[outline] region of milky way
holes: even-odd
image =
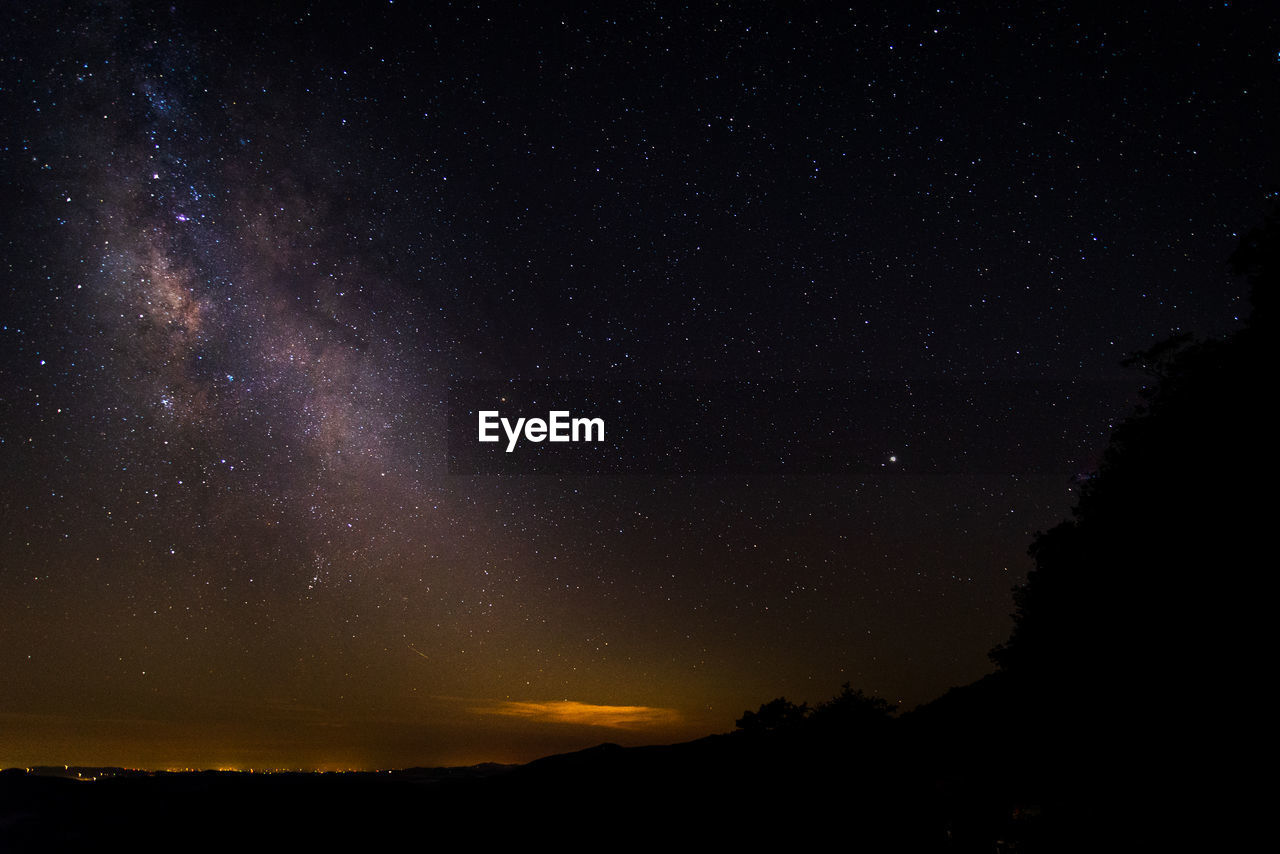
[[[162,518],[191,518],[198,543],[206,530],[223,558],[215,571],[223,581],[256,567],[284,587],[353,580],[381,549],[409,547],[386,541],[401,530],[428,526],[422,504],[439,502],[419,460],[433,457],[431,434],[406,425],[405,413],[429,423],[438,387],[431,384],[429,323],[394,307],[405,295],[351,258],[359,253],[338,217],[325,214],[322,194],[261,185],[245,138],[222,150],[235,128],[226,110],[192,105],[195,75],[204,55],[187,43],[143,46],[134,61],[86,75],[87,102],[110,105],[79,157],[90,180],[76,189],[88,199],[83,264],[97,264],[77,285],[84,321],[94,329],[92,353],[105,377],[93,408],[106,429],[110,462],[118,467],[123,501],[152,500]],[[187,550],[185,525],[169,522],[169,552]],[[279,561],[264,561],[264,547]],[[335,545],[343,556],[335,570]]]
[[[847,681],[910,707],[990,670],[985,652],[1008,635],[1011,587],[1025,576],[1030,537],[1064,516],[1143,380],[1118,367],[1123,356],[1176,332],[1228,330],[1243,310],[1223,262],[1274,178],[1275,52],[1254,12],[1209,4],[1182,19],[1011,10],[898,14],[744,8],[718,12],[548,13],[491,8],[320,7],[229,13],[123,3],[8,12],[0,60],[6,261],[0,399],[0,765],[73,762],[152,766],[366,767],[515,759],[606,741],[658,742],[729,729],[743,709],[780,695],[818,702]],[[610,431],[630,442],[613,470],[475,472],[450,466],[451,388],[466,380],[573,382],[610,400]],[[707,431],[682,469],[671,462],[650,409],[658,402]],[[613,392],[639,379],[651,387],[643,403]]]

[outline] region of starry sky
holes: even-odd
[[[986,651],[1005,638],[1032,536],[1067,516],[1115,424],[1138,403],[1142,377],[1119,366],[1126,355],[1177,333],[1220,334],[1236,327],[1248,306],[1225,261],[1276,185],[1277,27],[1268,3],[1187,3],[1172,12],[1126,4],[722,4],[618,6],[496,3],[150,4],[124,2],[9,4],[0,22],[0,766],[65,763],[146,767],[368,768],[520,760],[603,742],[658,744],[729,730],[741,712],[776,696],[820,702],[847,682],[909,708],[991,671]],[[477,407],[526,417],[558,408],[607,418],[603,445],[482,449],[474,440]]]

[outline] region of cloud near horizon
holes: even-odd
[[[543,722],[608,727],[620,729],[641,729],[676,724],[681,721],[681,714],[675,709],[643,706],[604,705],[588,704],[574,701],[532,702],[507,701],[473,709],[475,713],[524,718]]]

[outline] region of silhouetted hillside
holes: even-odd
[[[1275,213],[1243,240],[1232,264],[1251,281],[1254,311],[1242,330],[1222,340],[1197,341],[1185,334],[1134,356],[1130,363],[1150,376],[1142,409],[1115,429],[1100,470],[1085,484],[1072,519],[1037,537],[1031,548],[1036,567],[1016,594],[1015,628],[1008,642],[992,652],[1003,673],[973,693],[1018,711],[1024,722],[1019,738],[1065,822],[1097,834],[1119,825],[1137,837],[1149,836],[1155,826],[1179,833],[1246,802],[1235,770],[1238,757],[1258,749],[1257,704],[1264,658],[1266,617],[1259,583],[1268,549],[1269,488],[1273,485],[1273,424],[1269,407],[1274,353],[1270,304],[1280,272],[1280,222]],[[959,697],[939,702],[964,709]]]

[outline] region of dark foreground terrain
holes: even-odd
[[[71,850],[113,842],[134,850],[249,849],[307,846],[324,849],[457,842],[475,844],[538,839],[584,847],[659,845],[679,839],[689,843],[753,845],[767,840],[809,840],[822,830],[836,830],[845,843],[870,845],[872,850],[998,850],[998,839],[1031,844],[1036,822],[1034,805],[1013,803],[994,779],[981,793],[925,771],[911,762],[894,763],[888,742],[863,750],[866,765],[850,754],[785,737],[750,737],[715,736],[685,745],[629,749],[605,745],[520,766],[341,774],[199,772],[174,774],[85,769],[93,781],[35,774],[13,769],[0,776],[0,850]]]
[[[1075,798],[1051,756],[1030,749],[1018,732],[1023,715],[1002,678],[995,675],[897,719],[875,711],[859,722],[852,717],[869,705],[858,693],[844,720],[817,713],[801,721],[767,718],[768,703],[748,728],[680,745],[628,748],[607,744],[518,766],[485,765],[462,769],[416,769],[376,773],[149,773],[102,769],[11,770],[0,775],[0,850],[70,850],[118,840],[135,849],[249,849],[308,846],[321,850],[463,843],[482,845],[540,839],[575,847],[739,846],[755,851],[767,844],[810,844],[832,833],[842,849],[880,851],[1074,851],[1091,833],[1093,792]]]

